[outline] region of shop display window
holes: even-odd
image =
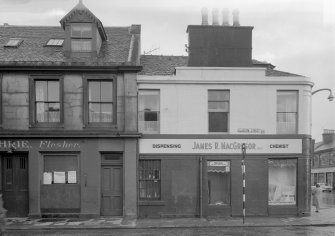
[[[296,205],[296,187],[297,165],[297,159],[271,159],[268,161],[269,171],[269,205]]]
[[[161,165],[160,160],[140,160],[139,163],[139,196],[140,200],[160,200],[161,196]]]
[[[231,178],[230,169],[230,162],[228,161],[207,161],[208,184],[208,204],[211,205],[230,205],[230,194],[231,196],[230,187]]]
[[[43,157],[45,158],[44,159],[43,183],[43,184],[47,185],[52,184],[75,184],[79,181],[77,181],[78,169],[78,163],[77,156],[71,155],[47,155]]]

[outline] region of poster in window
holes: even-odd
[[[77,183],[76,176],[76,171],[68,171],[68,183]]]
[[[54,183],[65,183],[65,172],[54,172]]]
[[[52,172],[44,172],[43,175],[43,184],[52,184]]]

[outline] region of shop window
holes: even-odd
[[[160,160],[140,160],[139,163],[139,199],[142,200],[160,200],[161,198],[161,165]]]
[[[296,187],[297,165],[297,159],[271,159],[268,161],[269,173],[269,205],[296,205]]]
[[[91,52],[92,50],[92,25],[90,24],[76,23],[72,23],[71,28],[71,50],[74,52]]]
[[[148,133],[159,133],[160,131],[160,91],[158,90],[139,90],[138,97],[139,110],[138,113],[138,122],[139,132]]]
[[[55,126],[63,124],[63,94],[62,90],[63,86],[63,78],[56,76],[32,76],[31,79],[31,92],[32,90],[31,99],[31,107],[33,107],[30,112],[31,122],[31,127],[38,126]]]
[[[43,184],[47,185],[54,184],[77,184],[78,182],[78,161],[77,156],[73,155],[45,155],[44,158],[43,182]]]
[[[228,161],[207,161],[208,184],[208,204],[213,205],[230,205],[230,194],[231,196],[230,187],[231,178],[230,169],[230,162]]]
[[[229,102],[230,92],[227,90],[209,90],[208,93],[208,122],[209,132],[228,132],[229,112]]]
[[[97,76],[93,76],[85,77],[84,82],[85,89],[84,100],[85,105],[84,109],[85,113],[85,122],[84,120],[86,126],[101,126],[106,127],[115,124],[116,120],[116,105],[115,107],[116,95],[115,76],[95,75]]]
[[[297,132],[297,121],[298,111],[297,113],[298,107],[298,92],[296,91],[277,91],[277,133],[280,134],[296,134]]]
[[[318,183],[325,183],[326,182],[326,178],[325,173],[318,173],[318,179],[317,177]]]

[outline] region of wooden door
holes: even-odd
[[[122,216],[123,210],[123,169],[122,165],[103,165],[101,168],[101,215],[118,216]]]
[[[28,160],[27,156],[21,155],[13,155],[11,156],[4,156],[2,165],[3,181],[2,185],[3,189],[3,194],[4,206],[7,211],[7,217],[24,217],[28,215],[29,202],[28,199]]]

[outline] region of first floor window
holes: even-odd
[[[59,80],[35,80],[35,105],[36,119],[36,123],[60,123],[60,85]]]
[[[45,155],[44,158],[43,182],[43,184],[74,184],[78,183],[78,160],[76,155]]]
[[[268,163],[269,179],[269,205],[296,205],[296,186],[297,164],[297,159],[269,159]]]
[[[160,160],[140,160],[139,163],[139,199],[142,200],[160,200],[161,198],[161,165]]]
[[[297,129],[298,107],[298,92],[296,91],[277,91],[277,133],[280,134],[293,134],[297,133]]]
[[[138,119],[139,131],[145,133],[159,133],[160,123],[160,91],[158,90],[139,90],[138,95]]]
[[[228,161],[207,161],[208,184],[208,204],[213,205],[230,205],[230,180],[231,176],[230,171],[230,162]]]
[[[209,90],[208,93],[208,122],[209,132],[228,132],[229,112],[229,102],[230,92],[227,90]]]

